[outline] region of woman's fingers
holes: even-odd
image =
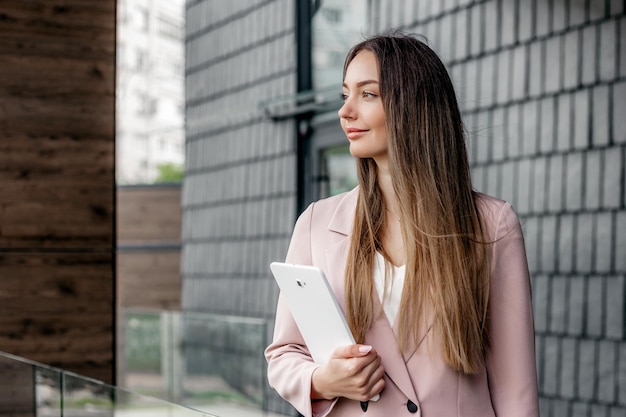
[[[367,356],[373,350],[372,346],[368,345],[356,344],[338,347],[334,352],[331,357],[334,358],[341,358],[345,359],[359,357]]]
[[[384,370],[381,363],[381,359],[372,347],[368,345],[350,345],[341,347],[335,350],[328,363],[317,368],[312,377],[312,397],[329,399],[340,396],[356,400],[366,401],[382,391],[384,387]]]
[[[384,379],[384,369],[381,363],[380,357],[376,356],[373,361],[366,365],[355,377],[355,381],[360,391],[358,400],[362,401],[367,401],[383,390],[385,384]]]

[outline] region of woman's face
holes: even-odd
[[[350,152],[353,156],[361,158],[373,158],[378,163],[387,156],[387,150],[388,146],[385,115],[382,100],[380,96],[380,81],[377,58],[370,50],[361,50],[353,59],[347,68],[344,80],[342,97],[345,102],[338,112],[341,125],[350,143]]]

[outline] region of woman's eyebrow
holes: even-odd
[[[361,87],[365,85],[372,84],[378,84],[380,83],[376,80],[365,80],[357,83],[356,84],[356,88]],[[343,87],[348,88],[347,84],[344,81],[343,86]]]

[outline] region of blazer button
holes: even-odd
[[[407,407],[408,411],[411,413],[416,413],[418,410],[418,406],[410,400],[408,400]]]

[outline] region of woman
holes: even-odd
[[[399,34],[371,37],[351,49],[344,65],[343,104],[338,113],[353,156],[358,160],[359,186],[352,191],[313,203],[297,220],[286,262],[319,266],[324,271],[343,308],[357,344],[338,348],[326,365],[314,364],[286,305],[279,299],[273,343],[266,349],[270,385],[305,416],[395,416],[419,413],[423,416],[538,416],[533,320],[528,269],[520,223],[509,203],[472,191],[463,126],[454,90],[443,63],[429,47],[415,37]],[[379,401],[367,401],[379,393]]]

